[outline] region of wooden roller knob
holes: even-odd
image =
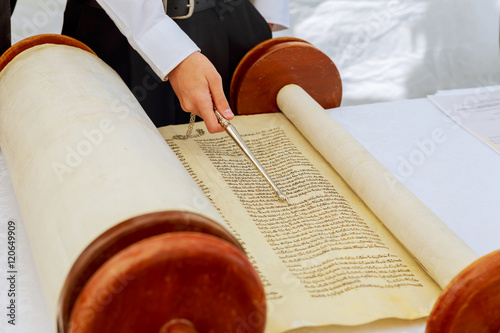
[[[306,41],[297,38],[287,37],[281,37],[268,40],[258,45],[248,52],[238,65],[231,81],[230,98],[231,107],[237,114],[242,115],[275,112],[279,111],[276,100],[277,94],[282,87],[289,84],[296,84],[300,86],[318,102],[323,108],[332,108],[340,106],[342,95],[342,85],[340,75],[333,61],[325,54]]]
[[[90,333],[119,332],[123,333],[150,332],[236,332],[244,330],[252,332],[262,332],[265,321],[265,302],[258,278],[241,251],[227,242],[213,236],[197,233],[188,232],[164,234],[146,239],[125,249],[104,264],[90,279],[80,294],[73,309],[69,329],[70,333]],[[254,328],[248,320],[256,315],[261,319]]]
[[[75,263],[63,288],[59,321],[59,332],[83,333],[116,332],[142,332],[146,333],[171,332],[235,332],[242,327],[249,332],[264,332],[266,307],[264,290],[258,276],[238,243],[227,231],[211,220],[196,214],[184,212],[168,211],[140,216],[126,221],[109,230],[98,238],[86,249]]]
[[[76,47],[89,52],[95,54],[88,46],[81,42],[73,38],[67,36],[56,34],[42,34],[29,37],[22,40],[13,45],[2,54],[0,58],[0,71],[4,70],[3,69],[15,56],[28,49],[35,46],[45,44],[51,44],[66,45]]]
[[[464,333],[468,332],[475,333],[496,333],[500,332],[500,250],[494,252],[479,259],[471,264],[452,280],[439,297],[427,322],[426,333]]]

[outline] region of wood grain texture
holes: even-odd
[[[231,83],[231,107],[237,114],[242,115],[275,112],[279,111],[276,101],[277,92],[287,84],[296,84],[300,86],[326,109],[340,106],[342,95],[342,85],[340,75],[333,61],[325,54],[306,41],[295,38],[281,37],[264,42],[256,46],[242,59],[236,70]]]
[[[262,332],[265,324],[265,296],[257,275],[241,250],[224,240],[206,234],[191,232],[175,232],[147,238],[128,247],[106,262],[89,280],[77,299],[71,318],[69,333],[99,333],[110,332],[131,333],[142,332],[147,333],[160,332],[166,323],[176,319],[184,319],[192,323],[198,332]],[[193,332],[192,327],[183,326],[179,332]]]
[[[427,323],[426,333],[496,333],[500,332],[500,250],[480,258],[465,269],[460,274],[454,278],[443,292],[435,304]]]
[[[211,220],[198,214],[182,211],[166,211],[136,216],[117,225],[101,235],[88,246],[74,263],[67,277],[61,293],[59,307],[58,332],[68,332],[68,325],[70,316],[77,298],[88,281],[97,270],[116,254],[135,243],[150,237],[167,233],[184,232],[195,232],[214,236],[229,243],[243,253],[243,249],[232,235],[219,225]]]
[[[26,38],[11,46],[6,52],[1,55],[0,60],[0,73],[6,65],[14,58],[19,54],[24,51],[32,47],[45,44],[51,44],[66,45],[76,47],[89,52],[95,54],[88,46],[81,42],[75,39],[68,36],[56,34],[42,34]]]

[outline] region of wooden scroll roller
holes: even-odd
[[[26,39],[12,46],[0,59],[0,146],[5,157],[30,243],[41,284],[51,313],[57,320],[59,333],[138,332],[152,333],[183,332],[264,332],[266,308],[264,291],[258,276],[237,241],[227,229],[218,223],[223,220],[202,192],[188,190],[182,185],[193,181],[120,78],[87,47],[74,39],[58,35],[41,35]]]
[[[231,94],[230,99],[231,107],[240,115],[273,112],[279,111],[277,104],[276,97],[280,89],[287,84],[298,84],[325,108],[332,108],[340,106],[342,95],[342,85],[339,73],[331,59],[318,49],[306,41],[291,37],[282,37],[268,40],[258,45],[245,55],[235,70],[232,80],[230,90]]]
[[[325,109],[339,106],[342,93],[341,79],[336,67],[328,57],[309,43],[295,38],[284,37],[271,40],[258,45],[246,55],[236,70],[231,87],[231,106],[236,113],[244,115],[279,111],[282,105],[286,105],[280,95],[291,97],[295,93],[285,92],[287,85],[295,84],[301,87]],[[451,265],[456,273],[439,283],[444,288],[429,317],[426,328],[426,333],[442,333],[485,332],[498,333],[500,329],[500,250],[478,259],[471,250],[464,249],[463,253],[452,253],[443,249],[443,259],[447,257],[457,262]],[[350,166],[344,174],[342,170],[337,170],[345,179],[355,166]],[[364,183],[352,187],[357,192],[364,192]],[[429,217],[436,218],[433,213],[429,212]],[[321,120],[316,120],[316,125],[320,126]],[[380,182],[381,187],[386,185]]]

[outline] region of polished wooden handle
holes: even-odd
[[[298,84],[322,106],[327,109],[340,106],[342,95],[342,84],[339,72],[331,59],[321,51],[306,41],[297,38],[287,37],[281,37],[268,40],[258,45],[248,52],[238,65],[232,79],[230,93],[231,108],[238,114],[243,115],[274,112],[279,112],[276,100],[277,94],[281,88],[288,84]]]
[[[432,312],[427,322],[426,333],[462,333],[466,332],[477,333],[496,333],[500,332],[500,249],[475,261],[454,278],[444,290],[435,304]]]
[[[72,311],[69,326],[69,333],[103,333],[114,332],[127,333],[190,332],[239,332],[243,327],[249,332],[260,333],[264,331],[266,309],[265,294],[257,274],[242,251],[226,241],[210,235],[194,232],[172,232],[144,239],[124,249],[105,262],[92,276],[79,294]],[[193,323],[191,328],[187,322]],[[175,320],[166,326],[171,320]]]
[[[22,52],[26,50],[35,46],[46,44],[68,45],[69,46],[76,47],[89,52],[95,54],[88,46],[81,42],[71,37],[63,35],[55,34],[42,34],[29,37],[22,40],[13,45],[5,52],[1,55],[0,60],[0,71],[16,56]]]

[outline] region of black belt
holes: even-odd
[[[186,19],[190,17],[195,13],[211,8],[215,7],[217,0],[163,0],[165,7],[165,11],[169,17],[176,19]]]
[[[224,3],[228,3],[240,0],[164,0],[164,4],[165,10],[168,16],[174,19],[186,19],[190,17],[195,13],[200,12],[207,9],[215,7],[218,2]],[[96,0],[77,0],[92,7],[101,8],[101,7]]]

